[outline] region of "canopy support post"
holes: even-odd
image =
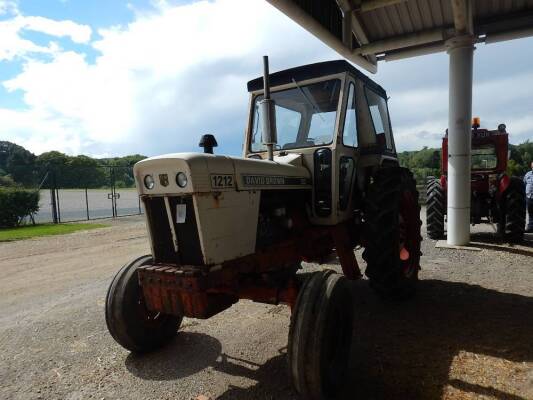
[[[449,94],[448,151],[447,223],[447,245],[467,245],[470,241],[470,212],[471,178],[470,170],[471,156],[471,128],[472,106],[473,66],[474,40],[470,35],[451,38],[447,43],[449,58]]]

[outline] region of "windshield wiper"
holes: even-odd
[[[313,100],[308,98],[308,97],[303,90],[298,84],[296,80],[292,77],[292,81],[296,86],[299,91],[300,91],[304,98],[307,102],[312,108],[316,114],[320,117],[323,122],[325,122],[325,120],[321,114],[321,110],[318,107],[313,101]]]

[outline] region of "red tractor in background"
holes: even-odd
[[[471,224],[488,223],[497,223],[497,233],[510,242],[520,242],[523,238],[525,223],[525,189],[521,178],[507,176],[506,172],[508,157],[508,146],[509,142],[505,124],[500,124],[497,130],[480,129],[479,118],[474,118],[472,127],[471,158]],[[426,216],[428,236],[432,239],[440,239],[444,237],[444,225],[447,208],[446,200],[447,184],[448,132],[442,140],[441,165],[442,176],[438,179],[434,177],[428,178],[427,187],[427,205]]]

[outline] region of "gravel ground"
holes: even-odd
[[[0,399],[195,399],[199,394],[218,399],[295,399],[284,370],[289,317],[287,307],[265,305],[244,301],[206,321],[186,320],[174,342],[164,349],[144,356],[131,355],[115,343],[106,331],[103,306],[108,283],[121,264],[149,251],[142,218],[134,217],[113,221],[112,227],[62,236],[0,244]],[[533,237],[520,247],[501,244],[480,228],[472,239],[483,249],[479,252],[436,249],[432,240],[424,240],[420,289],[416,299],[399,305],[381,302],[371,293],[365,280],[353,283],[356,319],[349,380],[343,399],[533,399]],[[339,268],[334,264],[320,267]],[[307,264],[306,269],[320,268]]]

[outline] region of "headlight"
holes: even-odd
[[[152,175],[146,175],[144,178],[144,184],[146,188],[150,190],[154,188],[155,183],[154,179]]]
[[[179,187],[184,188],[187,184],[188,180],[187,177],[184,172],[179,172],[176,176],[176,182]]]

